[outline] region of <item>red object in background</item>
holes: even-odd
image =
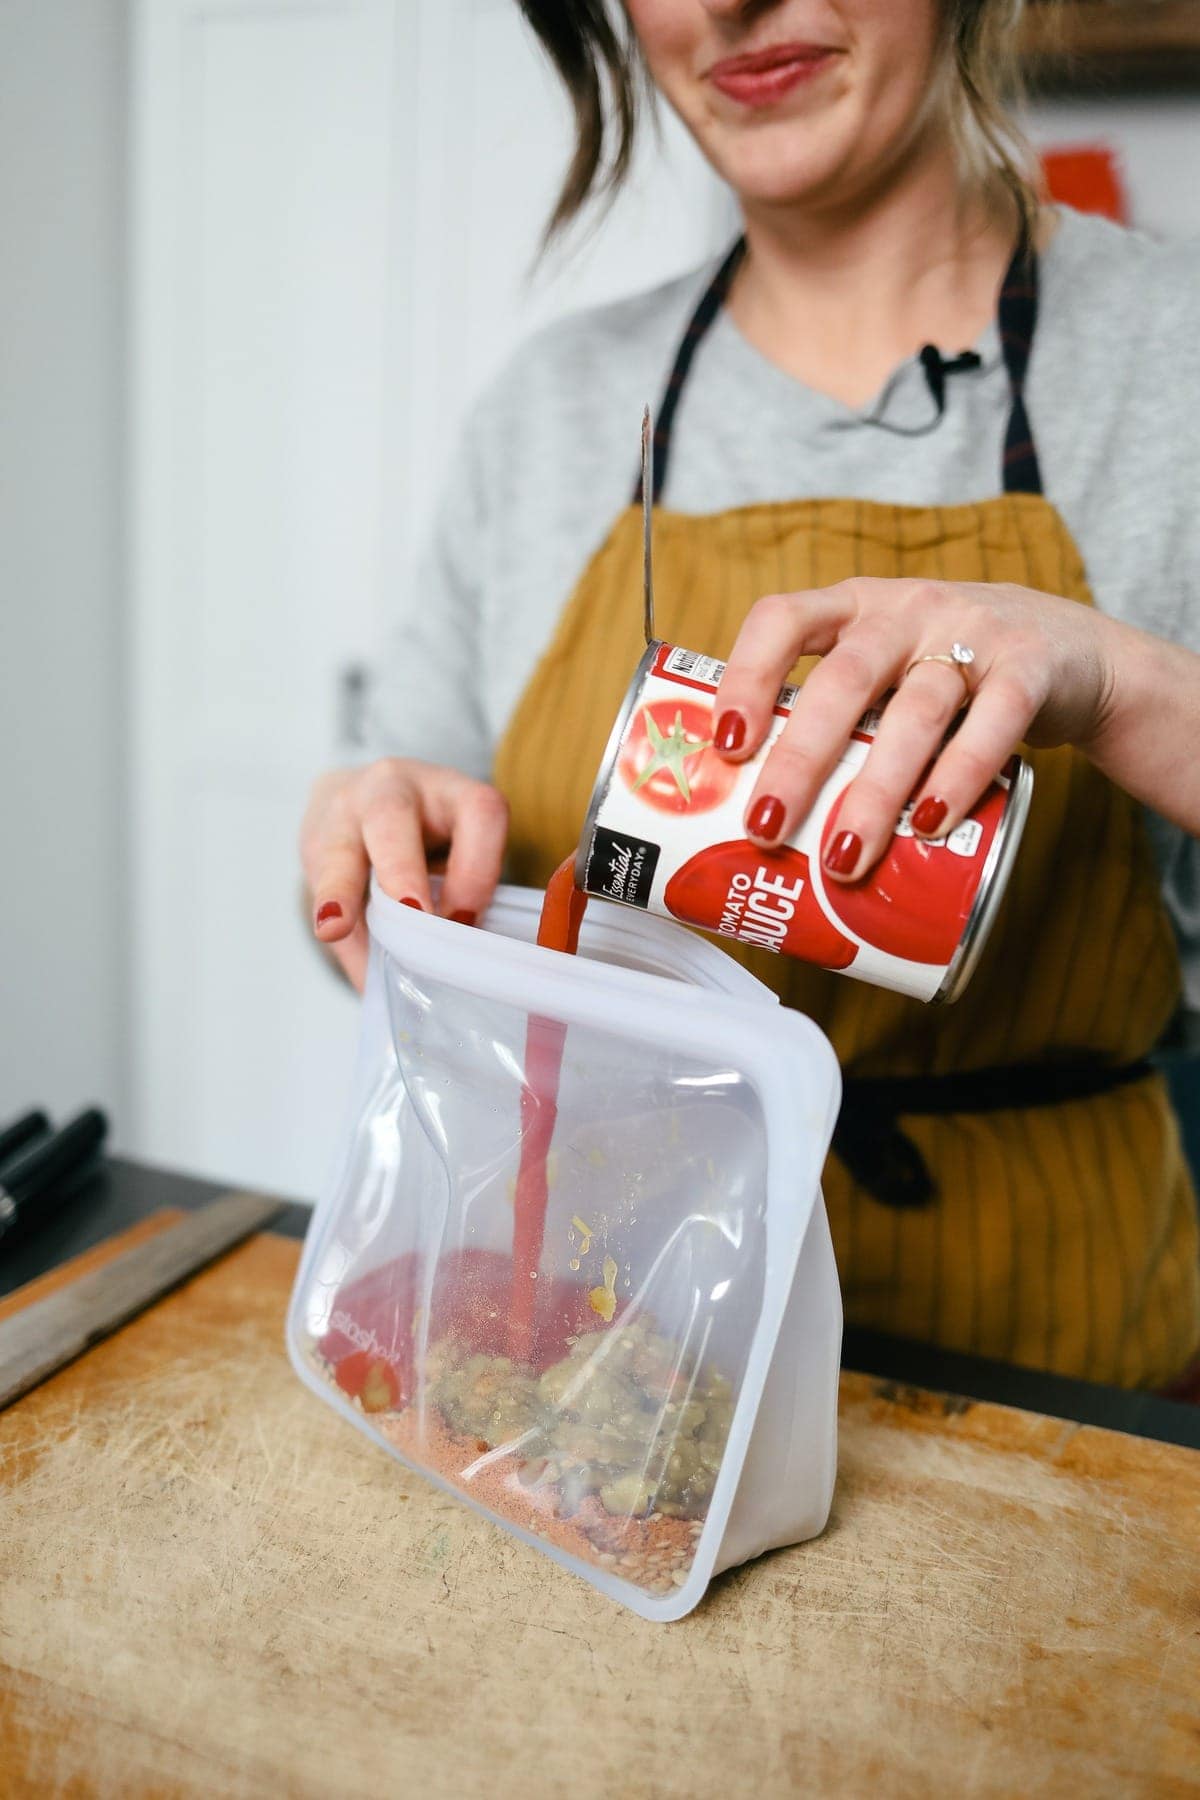
[[[1047,193],[1051,199],[1068,205],[1082,212],[1101,215],[1122,224],[1130,223],[1128,201],[1116,152],[1107,146],[1100,144],[1063,147],[1042,151],[1041,160]]]

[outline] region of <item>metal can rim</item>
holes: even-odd
[[[975,899],[963,935],[939,988],[932,998],[934,1003],[950,1004],[957,1000],[970,981],[989,936],[1007,887],[1030,807],[1034,779],[1032,767],[1025,758],[1019,756],[1003,815],[985,861]]]
[[[663,640],[652,640],[647,646],[631,679],[608,740],[596,775],[577,850],[575,865],[575,886],[582,891],[586,891],[586,878],[590,855],[600,811],[608,792],[616,762],[637,701],[659,652],[666,646]]]

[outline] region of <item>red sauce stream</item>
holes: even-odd
[[[528,1364],[534,1361],[534,1322],[538,1296],[537,1277],[543,1246],[548,1196],[547,1157],[556,1123],[558,1089],[566,1029],[561,1023],[532,1014],[528,1020],[525,1051],[525,1082],[520,1099],[521,1151],[515,1190],[510,1335],[510,1353],[514,1360]],[[588,897],[574,885],[574,854],[556,869],[547,886],[537,936],[539,946],[575,955]]]
[[[547,1158],[556,1121],[558,1084],[567,1028],[558,1022],[531,1014],[526,1033],[525,1081],[520,1098],[522,1141],[515,1196],[512,1257],[467,1247],[441,1256],[430,1324],[432,1340],[448,1335],[461,1339],[475,1353],[498,1356],[506,1353],[526,1365],[542,1370],[565,1356],[576,1335],[596,1325],[586,1286],[567,1279],[544,1278],[540,1271],[548,1197]],[[344,1390],[361,1398],[367,1410],[409,1404],[415,1391],[414,1326],[423,1275],[421,1254],[410,1251],[339,1289],[332,1321],[319,1346]],[[539,946],[575,953],[587,897],[574,888],[572,857],[557,870],[547,887],[538,933]]]

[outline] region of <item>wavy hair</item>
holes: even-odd
[[[574,113],[575,144],[568,168],[546,228],[547,242],[571,223],[591,199],[611,200],[620,187],[631,165],[639,118],[653,95],[641,55],[623,8],[609,5],[607,0],[519,0],[520,7],[565,87]],[[998,177],[1014,198],[1026,231],[1031,229],[1038,208],[1032,156],[1011,109],[1021,90],[1017,37],[1024,0],[940,0],[943,38],[952,80],[952,124],[964,164],[974,175]]]

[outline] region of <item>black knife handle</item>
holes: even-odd
[[[0,1130],[0,1168],[29,1144],[30,1140],[46,1136],[50,1131],[50,1120],[44,1111],[38,1109],[27,1112],[16,1119],[9,1125]]]
[[[53,1135],[32,1145],[7,1166],[0,1190],[16,1209],[50,1190],[80,1164],[92,1158],[103,1143],[108,1127],[107,1116],[97,1108],[89,1108]]]
[[[0,1260],[6,1252],[19,1245],[31,1234],[39,1230],[62,1209],[67,1207],[93,1184],[104,1159],[97,1153],[74,1165],[68,1173],[59,1180],[49,1192],[38,1196],[17,1210],[0,1187]]]

